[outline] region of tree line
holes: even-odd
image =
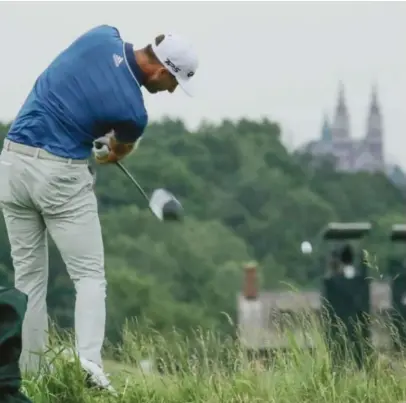
[[[266,119],[259,121],[244,119],[236,121],[224,120],[218,124],[203,121],[196,131],[189,131],[181,120],[165,118],[150,124],[138,151],[123,162],[149,192],[162,186],[174,193],[185,207],[185,220],[181,223],[162,224],[151,214],[137,190],[115,166],[95,166],[96,182],[106,255],[106,269],[108,284],[108,309],[107,334],[110,341],[118,341],[124,321],[135,317],[138,323],[165,332],[175,327],[187,331],[197,326],[218,328],[223,331],[233,331],[229,319],[236,320],[236,296],[241,288],[244,262],[255,260],[259,263],[261,287],[268,289],[284,287],[289,283],[299,287],[317,287],[321,272],[314,259],[303,258],[299,246],[302,241],[314,237],[328,221],[369,221],[376,227],[365,246],[376,259],[379,271],[384,274],[389,253],[389,229],[392,224],[404,222],[404,194],[381,173],[339,173],[330,161],[315,161],[311,156],[287,151],[281,140],[281,130],[277,123]],[[70,328],[73,324],[73,308],[74,290],[58,252],[51,240],[50,261],[50,276],[48,302],[51,316],[61,327]],[[0,223],[0,284],[12,284],[13,275],[9,244],[2,217]],[[0,129],[2,138],[7,134],[8,124],[2,123]]]

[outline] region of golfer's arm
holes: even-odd
[[[119,159],[123,158],[130,153],[137,149],[143,134],[144,127],[141,127],[132,122],[121,122],[113,126],[115,127],[113,129],[114,135],[110,139],[110,148]]]

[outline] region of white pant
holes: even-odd
[[[42,150],[16,145],[7,141],[0,157],[0,202],[4,216],[11,248],[11,253],[15,274],[15,287],[28,295],[28,304],[23,326],[23,347],[20,362],[21,370],[38,371],[40,360],[38,354],[47,350],[48,322],[46,299],[48,276],[48,257],[47,232],[52,237],[61,254],[76,290],[75,323],[76,347],[80,356],[101,366],[101,351],[104,338],[106,311],[105,307],[106,287],[104,268],[104,251],[96,198],[93,188],[93,178],[86,163],[78,164],[71,163],[67,160],[57,161],[43,158],[51,155]]]

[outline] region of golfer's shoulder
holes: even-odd
[[[106,54],[113,49],[122,46],[122,41],[118,29],[109,25],[100,25],[94,27],[80,35],[75,42],[72,43],[71,52],[80,53],[82,58],[94,57],[95,53],[101,55]]]
[[[104,24],[102,25],[98,25],[83,33],[80,38],[88,40],[92,40],[97,41],[101,40],[103,41],[110,38],[113,39],[117,39],[121,38],[119,30],[115,27],[110,25]]]

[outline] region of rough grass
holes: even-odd
[[[298,402],[303,403],[361,403],[390,403],[406,401],[406,384],[400,359],[398,367],[394,364],[395,358],[385,359],[379,358],[369,372],[359,371],[349,362],[340,370],[333,370],[324,343],[316,330],[312,336],[315,343],[315,354],[299,348],[292,337],[290,341],[290,353],[277,355],[268,368],[258,362],[248,362],[241,348],[231,339],[219,341],[212,333],[196,332],[193,337],[186,337],[175,332],[166,338],[154,333],[143,334],[125,330],[123,344],[118,348],[108,348],[105,367],[119,393],[118,398],[86,388],[78,365],[71,365],[60,356],[53,360],[55,373],[44,373],[42,377],[26,377],[24,381],[24,392],[36,403],[83,403],[87,402],[170,403],[286,403]],[[140,363],[142,359],[159,357],[165,360],[163,373],[144,371]]]

